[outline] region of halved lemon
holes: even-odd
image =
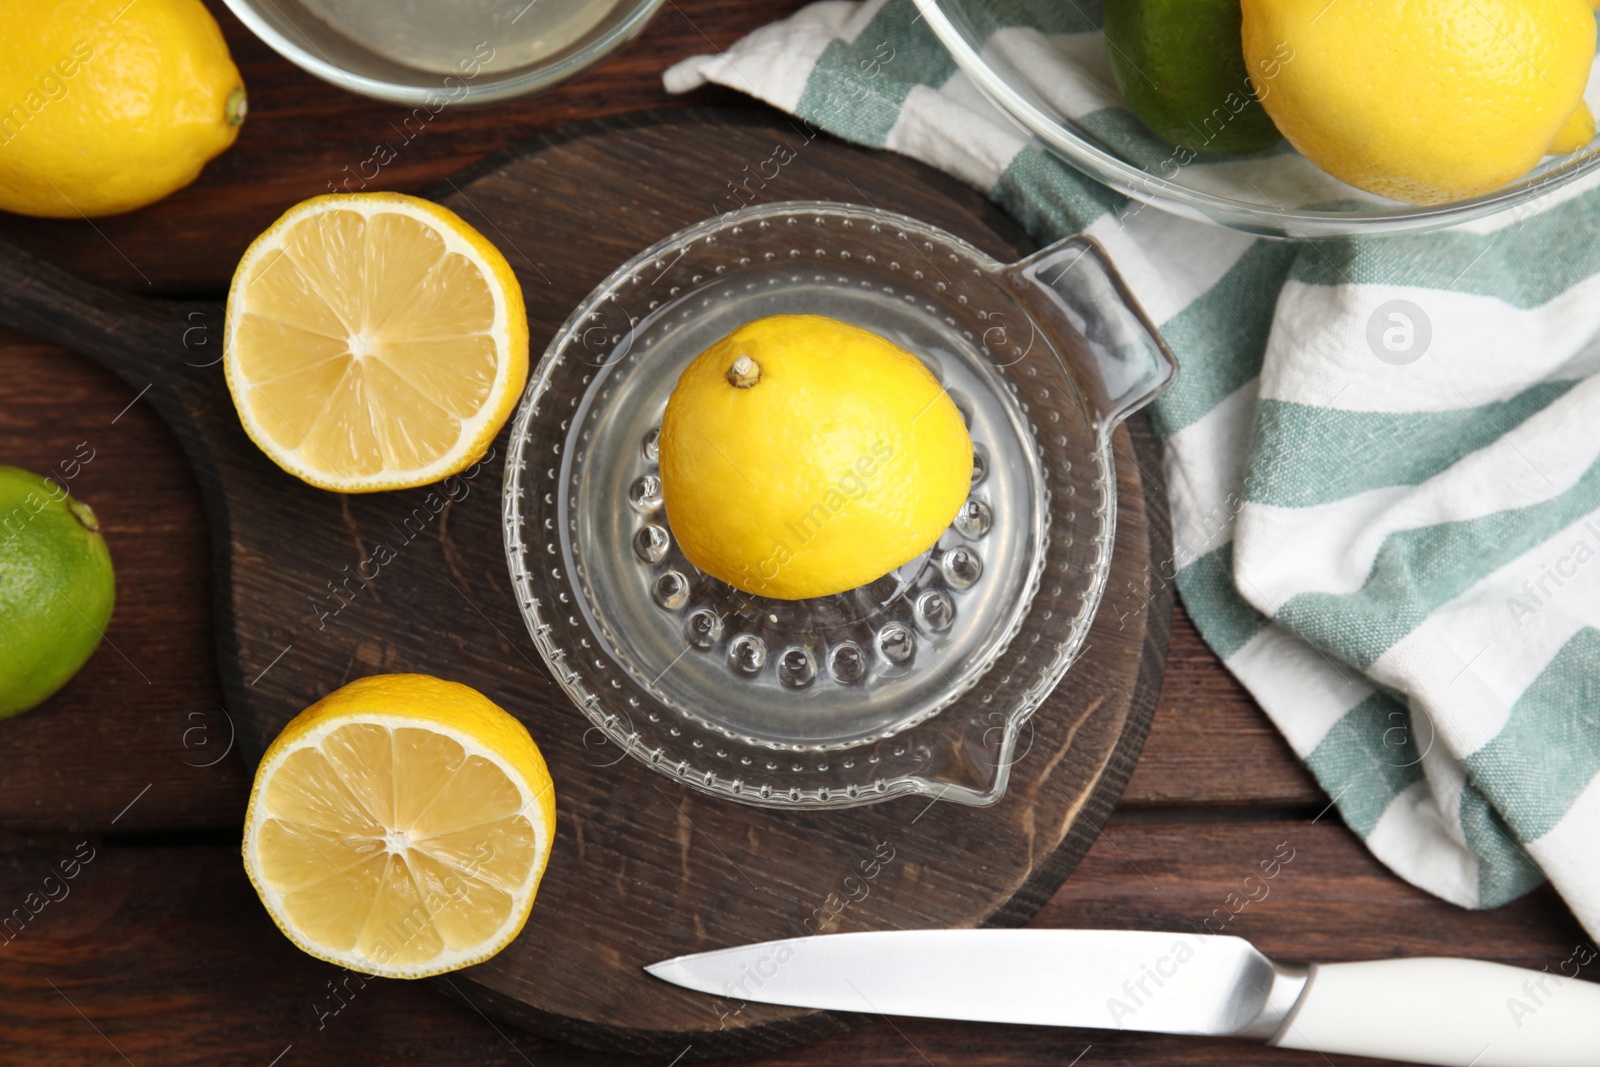
[[[504,255],[460,217],[433,202],[392,192],[317,196],[290,209],[250,245],[235,271],[227,302],[224,357],[227,383],[247,434],[277,465],[314,486],[349,493],[404,488],[430,483],[458,472],[482,457],[515,406],[528,376],[528,330],[521,289]]]
[[[246,871],[273,920],[291,941],[312,956],[367,974],[411,979],[455,970],[490,958],[517,937],[527,919],[553,844],[555,825],[554,787],[539,749],[518,721],[471,687],[423,675],[395,674],[363,678],[331,693],[292,720],[267,750],[257,770],[245,822],[243,852]]]

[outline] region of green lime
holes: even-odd
[[[1104,0],[1104,28],[1115,82],[1135,114],[1159,138],[1197,153],[1252,153],[1273,145],[1281,137],[1252,90],[1242,52],[1242,13],[1240,0]]]
[[[112,615],[115,585],[109,552],[90,506],[70,497],[60,484],[14,467],[0,466],[0,718],[9,717],[38,705],[66,684],[94,652]]]

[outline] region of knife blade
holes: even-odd
[[[1238,936],[1107,930],[993,930],[867,931],[786,939],[680,956],[644,968],[667,982],[727,999],[872,1014],[1254,1038],[1282,1047],[1378,1057],[1451,1067],[1600,1067],[1600,985],[1548,970],[1534,971],[1467,959],[1419,958],[1301,966],[1274,962]]]

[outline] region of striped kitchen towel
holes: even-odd
[[[686,59],[664,75],[671,92],[713,82],[737,88],[849,140],[905,153],[978,186],[1045,242],[1082,232],[1103,242],[1183,364],[1177,384],[1154,407],[1172,499],[1178,591],[1207,642],[1249,689],[1375,855],[1410,882],[1466,907],[1493,907],[1550,878],[1591,933],[1600,935],[1600,199],[1596,185],[1550,193],[1533,208],[1430,235],[1308,242],[1268,240],[1177,218],[1123,199],[1048,156],[986,102],[948,56],[910,0],[823,0],[717,54]],[[1160,150],[1119,103],[1097,29],[1098,5],[997,2],[987,49],[1002,51],[1091,127],[1140,151]],[[1307,203],[1327,196],[1326,180],[1290,151],[1276,151],[1275,194]],[[1053,25],[1018,21],[1042,10]]]

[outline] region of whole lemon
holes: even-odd
[[[748,593],[788,600],[831,595],[869,583],[931,548],[962,507],[970,489],[973,451],[962,415],[933,374],[915,356],[871,331],[819,315],[776,315],[744,324],[700,354],[682,373],[667,402],[659,444],[663,499],[670,528],[690,562],[703,571]]]
[[[93,653],[112,614],[115,590],[110,555],[91,508],[68,495],[59,484],[15,467],[0,466],[0,719],[35,707],[65,685]]]
[[[116,214],[147,205],[193,182],[207,162],[233,144],[245,113],[245,89],[217,24],[199,0],[0,0],[0,163],[0,209],[28,215],[70,218]]]
[[[1417,204],[1443,203],[1490,193],[1529,172],[1545,154],[1569,152],[1589,142],[1595,123],[1582,98],[1596,50],[1596,19],[1587,0],[1295,0],[1242,0],[1244,53],[1263,104],[1276,126],[1301,154],[1337,178],[1374,193]]]

